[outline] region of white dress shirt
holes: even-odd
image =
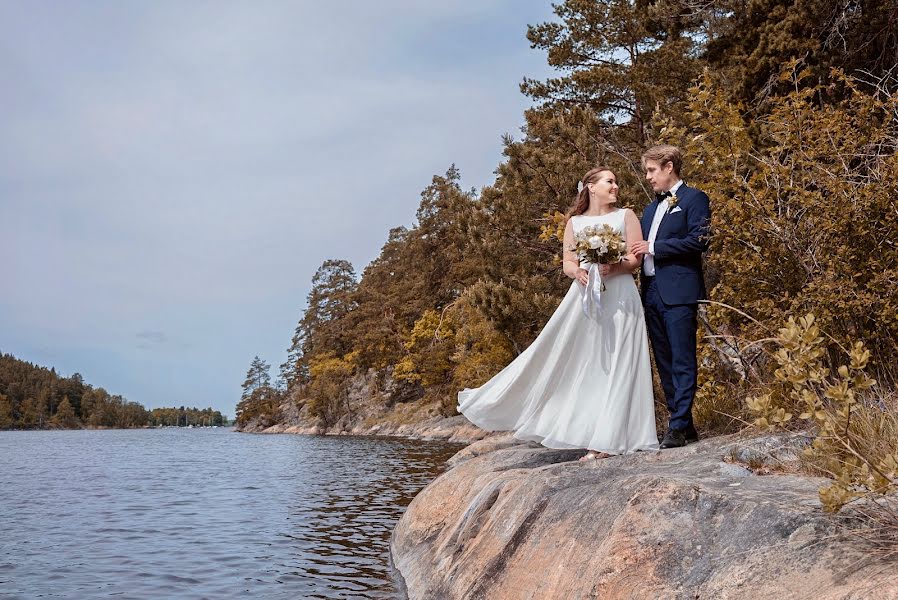
[[[648,239],[649,250],[643,259],[643,273],[648,276],[655,276],[654,253],[654,244],[658,230],[663,219],[667,212],[669,206],[668,199],[664,198],[657,206],[649,232]],[[678,180],[672,187],[670,191],[675,197],[677,189],[683,184],[682,180]]]

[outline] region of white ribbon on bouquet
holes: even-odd
[[[591,264],[588,270],[588,281],[582,293],[582,305],[585,315],[593,320],[597,320],[601,311],[602,292],[604,287],[600,271],[600,265],[596,264]]]

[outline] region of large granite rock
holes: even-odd
[[[412,599],[575,599],[579,598],[714,599],[898,599],[898,566],[877,562],[841,532],[832,519],[821,512],[817,492],[824,480],[793,474],[798,448],[807,441],[799,436],[747,439],[731,436],[712,439],[678,449],[616,457],[585,463],[575,461],[583,452],[550,450],[505,436],[494,436],[467,447],[450,461],[450,468],[416,497],[394,530],[392,557]]]

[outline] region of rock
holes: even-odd
[[[470,459],[497,450],[507,448],[514,446],[528,445],[528,444],[514,438],[512,432],[499,432],[488,438],[473,443],[460,451],[447,461],[447,467],[453,468]],[[540,447],[535,444],[531,447]]]
[[[273,425],[262,430],[261,433],[283,433],[287,429],[287,425],[282,423],[277,424]]]
[[[734,447],[776,452],[801,442],[731,436],[710,439],[678,449],[614,457],[585,463],[575,461],[583,452],[551,450],[501,434],[470,445],[449,461],[450,468],[416,496],[395,528],[391,543],[392,558],[411,599],[649,598],[654,599],[891,599],[898,598],[898,569],[862,559],[869,558],[850,539],[838,536],[836,523],[821,512],[817,492],[824,479],[781,473],[759,476],[743,465],[730,463]]]
[[[748,437],[742,435],[732,436],[732,441],[725,445],[723,449],[729,459],[742,463],[753,469],[763,468],[776,471],[798,471],[800,467],[800,457],[802,450],[809,446],[812,440],[810,436],[804,433],[779,433]]]

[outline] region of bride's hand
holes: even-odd
[[[616,272],[613,265],[609,264],[601,264],[599,267],[600,274],[602,278],[605,278]]]
[[[575,278],[581,285],[586,286],[588,283],[588,271],[584,269],[579,268],[576,273]]]

